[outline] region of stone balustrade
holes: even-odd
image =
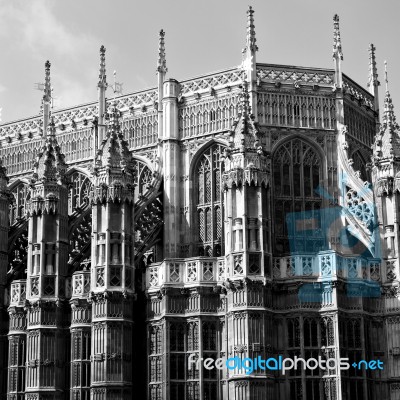
[[[161,286],[170,284],[177,285],[177,284],[186,286],[200,283],[215,282],[222,282],[226,280],[225,261],[225,257],[214,258],[198,257],[200,258],[180,259],[175,259],[165,260],[161,263],[155,263],[150,266],[147,271],[146,282],[146,286],[149,290],[158,288]]]
[[[317,254],[287,256],[289,257],[273,257],[272,277],[274,280],[289,279],[294,279],[299,277],[310,278],[326,281],[333,279],[342,278],[350,280],[362,280],[380,283],[383,279],[383,271],[379,260],[367,259],[357,256],[342,256],[332,251],[328,251]],[[172,259],[166,260],[161,263],[154,263],[148,268],[146,278],[146,286],[148,290],[157,289],[165,285],[192,286],[199,283],[221,283],[228,279],[238,279],[252,274],[248,271],[231,268],[231,272],[226,266],[226,257],[213,258],[199,257],[187,259]]]
[[[313,255],[299,255],[284,257],[273,257],[273,279],[285,279],[297,277],[316,277],[329,280],[337,277],[349,279],[360,279],[378,282],[382,280],[382,270],[380,260],[366,259],[359,256],[342,256],[332,251],[328,251]]]

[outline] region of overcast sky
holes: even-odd
[[[257,43],[259,48],[256,62],[273,63],[314,67],[332,67],[333,15],[339,13],[344,58],[342,71],[366,88],[368,73],[368,45],[372,42],[376,45],[382,101],[384,94],[384,81],[383,62],[388,60],[389,86],[396,112],[400,120],[400,6],[399,0],[385,0],[380,2],[371,0],[288,0],[284,1],[258,0],[152,0],[0,0],[0,107],[2,111],[2,123],[38,114],[42,93],[34,89],[34,83],[43,81],[45,60],[49,59],[52,63],[51,78],[57,105],[62,108],[95,100],[98,76],[99,48],[102,43],[106,46],[107,70],[108,81],[112,83],[112,71],[117,70],[118,81],[123,82],[124,94],[156,86],[156,67],[159,29],[163,28],[166,33],[166,49],[168,76],[180,80],[239,65],[246,32],[246,11],[249,4],[254,7]]]

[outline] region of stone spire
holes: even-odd
[[[370,43],[369,50],[369,72],[368,85],[369,91],[374,97],[374,106],[375,116],[376,132],[380,131],[380,119],[379,112],[380,114],[379,95],[379,89],[380,83],[378,79],[377,67],[376,62],[375,53],[376,49],[374,45]]]
[[[256,51],[258,51],[258,48],[256,44],[256,38],[254,20],[254,11],[250,5],[247,11],[247,27],[246,42],[246,46],[243,50],[243,53],[251,52],[255,55]]]
[[[244,79],[248,82],[249,99],[252,112],[257,121],[257,81],[256,58],[256,53],[258,50],[256,43],[255,27],[254,22],[254,11],[250,5],[247,11],[247,24],[246,41],[246,45],[242,51],[242,67],[244,74]]]
[[[378,80],[378,76],[377,69],[375,52],[376,50],[375,46],[371,43],[369,46],[369,72],[368,83],[367,85],[369,89],[369,92],[373,95],[375,95],[375,89],[373,89],[381,84]]]
[[[94,137],[94,151],[96,152],[103,140],[105,127],[104,126],[105,115],[106,105],[106,95],[105,97],[107,86],[108,86],[106,78],[106,69],[105,54],[106,50],[103,44],[100,48],[100,63],[99,72],[98,93],[98,107],[99,111],[98,120],[97,139]]]
[[[51,121],[48,127],[48,132],[46,136],[45,142],[34,164],[34,172],[32,178],[32,183],[35,183],[39,181],[46,182],[64,182],[65,178],[65,174],[67,167],[64,154],[62,154],[55,135],[55,127],[54,118],[51,118]]]
[[[164,87],[164,83],[166,75],[167,69],[166,65],[165,44],[165,32],[161,29],[159,33],[159,45],[157,66],[158,84],[158,100],[157,104],[158,118],[158,137],[161,139],[163,136],[163,109]]]
[[[115,102],[108,112],[108,121],[106,137],[103,141],[97,153],[95,163],[95,168],[98,175],[104,173],[106,176],[105,182],[109,184],[117,177],[119,178],[126,175],[133,176],[133,167],[132,160],[127,141],[125,140],[121,131],[120,122],[121,113],[118,109]]]
[[[340,31],[339,26],[339,17],[336,13],[333,18],[334,27],[333,44],[333,59],[335,67],[335,83],[337,88],[342,88],[342,79],[341,62],[343,59],[343,55],[342,48]]]
[[[51,97],[51,86],[50,71],[51,63],[48,61],[46,61],[45,66],[45,81],[44,85],[43,104],[43,137],[46,138],[48,127],[50,117]]]
[[[400,161],[400,128],[396,120],[392,99],[388,88],[387,65],[385,60],[385,83],[386,89],[382,122],[373,147],[373,158],[375,162],[396,161],[394,160]]]
[[[399,129],[394,112],[394,109],[391,96],[388,87],[387,63],[385,60],[385,97],[384,102],[383,121],[383,125],[388,127],[391,130]]]

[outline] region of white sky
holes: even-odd
[[[290,0],[282,1],[260,0],[152,0],[0,0],[0,107],[2,111],[2,123],[38,114],[42,93],[34,89],[34,83],[43,81],[45,60],[49,59],[52,64],[52,84],[58,106],[65,107],[95,100],[97,96],[96,87],[98,78],[99,48],[102,43],[107,47],[107,78],[111,84],[113,70],[117,70],[117,80],[124,83],[124,93],[156,86],[156,67],[158,44],[158,32],[162,27],[166,32],[166,48],[168,76],[180,80],[239,65],[246,32],[246,11],[249,4],[254,7],[257,43],[259,48],[256,62],[275,63],[314,67],[332,67],[333,15],[339,13],[344,58],[342,71],[366,88],[368,73],[368,45],[372,42],[376,45],[379,78],[382,84],[380,98],[382,103],[384,92],[383,61],[388,61],[389,87],[393,98],[396,114],[400,116],[400,60],[399,42],[400,38],[400,4],[398,0],[385,0],[381,2],[370,0]]]

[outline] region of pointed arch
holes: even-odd
[[[224,148],[229,146],[229,145],[228,141],[213,138],[200,146],[195,152],[192,157],[192,158],[189,169],[189,175],[193,177],[194,171],[196,167],[199,159],[203,154],[205,152],[211,147],[214,145],[219,145],[223,147]]]
[[[25,216],[26,212],[27,203],[30,197],[29,182],[27,179],[15,179],[8,187],[11,193],[11,201],[9,207],[9,216],[10,226],[17,224],[22,220],[26,218]]]
[[[276,253],[281,255],[296,252],[314,253],[324,246],[324,240],[321,229],[321,217],[320,212],[322,201],[319,190],[323,183],[324,169],[324,158],[317,146],[300,136],[292,136],[279,142],[272,151],[272,162],[274,203],[274,245]]]
[[[200,148],[196,153],[190,167],[190,175],[191,179],[194,183],[191,193],[193,208],[192,213],[195,217],[191,219],[195,234],[193,240],[196,243],[193,255],[216,256],[221,256],[223,251],[223,226],[222,222],[223,208],[223,197],[221,194],[221,182],[223,167],[221,158],[226,144],[223,142],[212,140]]]
[[[67,175],[71,183],[69,191],[69,197],[68,201],[69,213],[71,215],[78,209],[84,209],[90,206],[89,203],[90,192],[92,191],[93,184],[91,180],[91,175],[89,171],[83,168],[75,167],[70,169],[67,173]]]
[[[366,167],[366,162],[360,150],[356,150],[352,155],[351,158],[353,161],[352,167],[354,171],[358,171],[362,180],[365,181],[369,180],[369,178]]]
[[[148,165],[148,160],[143,157],[135,156],[134,159],[134,166],[136,174],[135,179],[135,186],[134,199],[136,204],[139,197],[148,191],[151,186],[153,179],[153,170],[149,164]]]

